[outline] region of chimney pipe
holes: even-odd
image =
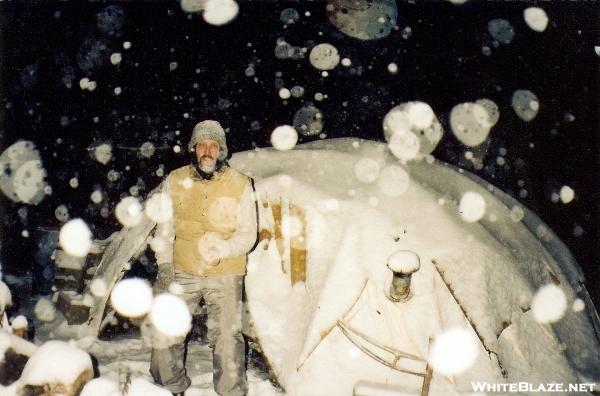
[[[410,287],[412,274],[420,269],[420,260],[418,255],[414,252],[407,250],[402,250],[392,254],[388,260],[387,267],[393,272],[393,277],[390,285],[388,298],[394,302],[406,302],[410,297]]]

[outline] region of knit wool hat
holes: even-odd
[[[225,132],[220,123],[214,120],[204,120],[196,125],[193,130],[192,136],[188,145],[188,150],[193,153],[196,145],[203,140],[213,140],[218,142],[220,147],[218,160],[223,161],[227,158],[228,152],[226,141]]]

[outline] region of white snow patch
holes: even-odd
[[[62,226],[59,235],[59,243],[62,249],[70,255],[77,257],[83,257],[87,255],[92,246],[92,234],[86,223],[82,219],[76,218],[77,219],[70,220]]]
[[[285,100],[290,98],[291,94],[290,90],[286,88],[281,88],[278,93],[280,98]]]
[[[52,322],[55,318],[56,314],[56,310],[54,304],[48,299],[42,296],[37,302],[34,307],[33,311],[35,315],[40,321],[45,322]]]
[[[486,210],[486,203],[483,197],[479,193],[471,191],[467,191],[469,192],[464,193],[460,201],[458,210],[460,215],[464,221],[469,222],[476,222],[480,220],[484,215]]]
[[[337,48],[332,45],[328,43],[322,43],[315,46],[311,51],[309,57],[310,62],[312,66],[319,70],[329,70],[333,69],[337,66],[340,61],[340,57]]]
[[[540,104],[538,99],[536,95],[532,92],[528,90],[516,90],[513,94],[511,102],[512,107],[516,114],[520,118],[524,121],[528,122],[534,119],[538,113]]]
[[[14,174],[12,180],[14,191],[21,202],[35,205],[41,201],[45,194],[45,188],[48,187],[45,182],[46,172],[42,165],[41,161],[36,160],[26,162],[19,167]]]
[[[561,288],[553,284],[548,284],[539,288],[532,300],[531,307],[535,320],[541,323],[553,323],[559,321],[564,315],[567,309],[567,299],[565,294]]]
[[[354,165],[354,173],[357,179],[362,182],[367,184],[375,182],[379,178],[380,172],[380,168],[379,164],[376,160],[371,158],[366,157],[361,159]]]
[[[290,150],[295,147],[298,140],[298,133],[292,126],[286,125],[275,128],[271,135],[271,143],[274,148],[281,151]]]
[[[419,129],[426,129],[430,127],[435,120],[436,117],[431,107],[427,103],[421,102],[409,102],[404,108],[412,127],[413,126]]]
[[[181,0],[180,5],[183,11],[189,13],[191,13],[200,12],[203,8],[206,0]]]
[[[11,320],[11,324],[12,328],[16,330],[19,329],[27,329],[28,327],[28,321],[26,317],[22,315],[17,316]]]
[[[585,303],[582,299],[576,298],[573,303],[572,308],[574,312],[580,312],[584,310],[585,308]]]
[[[293,238],[299,236],[302,232],[303,228],[303,224],[299,218],[295,216],[290,215],[282,217],[281,224],[282,234],[284,237]]]
[[[521,221],[524,217],[524,211],[522,207],[516,205],[511,208],[510,213],[510,217],[512,221],[517,222]]]
[[[105,377],[99,377],[92,380],[85,385],[81,392],[80,396],[117,396],[120,394],[119,385],[117,382]],[[128,396],[131,394],[128,392]]]
[[[154,300],[152,307],[150,311],[149,318],[153,325],[162,333],[168,336],[177,337],[185,336],[191,328],[191,322],[192,318],[186,303],[180,298],[174,295],[168,293],[164,293],[157,296]]]
[[[96,297],[101,298],[105,296],[108,291],[108,289],[104,280],[104,279],[99,278],[95,278],[90,284],[90,292]]]
[[[162,193],[163,192],[152,195],[145,203],[145,212],[148,217],[154,221],[158,223],[164,223],[171,220],[173,216],[173,210],[172,201],[169,195],[170,194]]]
[[[542,8],[536,7],[530,7],[525,9],[523,15],[525,21],[530,28],[535,31],[539,32],[543,32],[547,27],[549,19],[546,13]]]
[[[301,86],[295,85],[297,86],[293,86],[291,90],[291,95],[295,98],[299,98],[303,96],[305,91],[305,89]]]
[[[117,53],[119,52],[111,54],[110,60],[113,65],[115,65],[120,64],[122,60],[122,56],[121,53]]]
[[[403,162],[414,159],[417,157],[420,151],[420,142],[417,136],[409,130],[399,130],[393,134],[389,140],[388,146],[394,155]]]
[[[475,103],[463,103],[453,107],[450,116],[450,124],[453,132],[457,139],[467,146],[472,147],[478,146],[486,140],[493,125],[490,120],[488,112],[483,105]]]
[[[429,360],[435,372],[445,375],[457,375],[462,373],[469,369],[475,363],[478,353],[477,339],[470,330],[463,328],[451,328],[436,337],[432,345]]]
[[[60,204],[55,210],[55,216],[59,221],[64,222],[68,221],[70,217],[70,215],[67,206],[63,204]]]
[[[485,98],[475,100],[475,104],[481,105],[485,109],[488,114],[488,120],[492,128],[498,122],[500,114],[499,109],[496,103],[492,100]]]
[[[94,148],[94,158],[99,162],[105,165],[112,159],[112,147],[110,144],[106,143],[102,143]]]
[[[79,85],[82,90],[88,89],[87,88],[88,86],[90,81],[89,78],[85,77],[81,79],[80,78]]]
[[[163,238],[159,236],[155,236],[150,239],[149,244],[151,248],[154,252],[158,253],[162,252],[166,250],[168,246],[167,241]]]
[[[574,190],[570,187],[566,185],[562,187],[560,191],[560,199],[564,204],[568,204],[569,203],[574,199],[575,195]]]
[[[410,179],[408,174],[401,166],[395,165],[391,165],[385,167],[381,172],[378,184],[383,194],[389,197],[398,197],[407,191],[410,183]]]
[[[193,180],[191,178],[187,177],[182,181],[182,185],[185,189],[189,189],[191,188],[193,184]]]
[[[46,172],[42,165],[40,155],[31,141],[18,141],[7,148],[0,156],[0,188],[5,195],[14,202],[22,202],[28,204],[36,205],[42,201],[46,194],[45,190],[49,187],[45,182]]]
[[[133,227],[140,223],[143,218],[143,213],[142,206],[138,200],[134,197],[129,196],[122,199],[117,205],[115,209],[115,215],[118,220],[123,226],[128,227]]]
[[[141,145],[140,150],[140,154],[142,157],[149,158],[153,156],[155,152],[155,147],[153,143],[151,142],[145,142]]]
[[[80,78],[79,85],[82,90],[87,90],[91,92],[95,90],[97,87],[97,85],[96,81],[93,81],[86,77],[81,79]]]
[[[103,198],[102,192],[99,190],[95,190],[91,193],[90,197],[91,201],[96,204],[98,204],[102,202]]]
[[[218,26],[226,24],[232,21],[237,15],[239,11],[239,7],[236,1],[232,0],[206,0],[204,5],[203,18],[209,24]]]
[[[319,134],[323,128],[323,115],[319,109],[312,105],[305,105],[296,112],[293,119],[293,125],[297,132],[305,136],[313,136]]]
[[[118,282],[111,293],[111,302],[116,311],[122,315],[128,317],[137,318],[147,314],[150,310],[153,298],[152,289],[145,280],[138,278],[130,278]]]
[[[513,40],[515,33],[514,29],[511,23],[505,19],[497,18],[499,19],[494,19],[488,22],[488,31],[493,38],[499,42],[503,44],[509,44]]]
[[[407,250],[399,251],[392,254],[388,260],[388,266],[393,272],[405,274],[410,274],[420,269],[420,261],[419,257],[415,252]]]
[[[405,162],[416,157],[415,151],[422,154],[428,154],[433,151],[441,139],[443,132],[441,125],[430,106],[423,102],[415,102],[404,103],[393,108],[384,116],[383,125],[384,135],[392,153]],[[418,143],[414,140],[416,136]]]

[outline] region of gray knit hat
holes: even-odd
[[[205,120],[195,125],[188,147],[188,151],[193,152],[197,144],[203,140],[214,140],[218,142],[220,147],[219,154],[219,160],[223,161],[227,158],[228,152],[226,141],[225,132],[219,122],[212,120]]]

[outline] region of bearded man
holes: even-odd
[[[242,297],[247,254],[255,244],[257,235],[256,207],[250,178],[230,168],[227,163],[228,151],[224,129],[216,120],[205,120],[195,126],[188,148],[191,155],[191,164],[172,171],[163,183],[162,192],[170,196],[173,209],[172,220],[158,225],[155,236],[168,242],[165,249],[155,252],[159,269],[155,288],[156,292],[172,291],[186,302],[192,315],[203,299],[207,310],[207,334],[213,355],[213,382],[215,390],[219,395],[228,396],[246,395],[247,389],[245,354],[245,344],[242,333]],[[151,373],[155,381],[176,394],[182,394],[192,383],[186,373],[184,362],[185,348],[185,336],[168,342],[154,344],[151,357]]]

